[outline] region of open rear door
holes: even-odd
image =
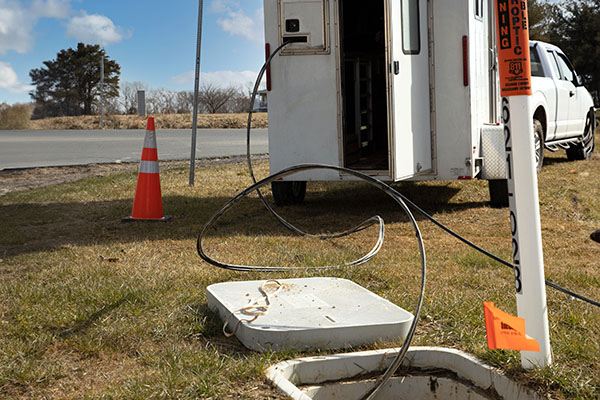
[[[392,163],[394,180],[406,179],[420,173],[430,172],[432,168],[432,158],[431,141],[429,64],[428,45],[428,9],[427,0],[390,0],[390,17],[391,25],[388,31],[391,39],[391,65],[390,72],[391,92],[392,140]]]

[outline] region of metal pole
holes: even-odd
[[[104,57],[102,54],[101,58],[100,67],[100,129],[103,129],[103,95],[104,75]]]
[[[193,113],[193,120],[191,144],[190,170],[189,181],[189,186],[194,186],[195,170],[196,146],[197,126],[198,100],[200,72],[201,43],[202,31],[203,0],[199,0],[198,17],[197,40],[195,75],[194,92]]]

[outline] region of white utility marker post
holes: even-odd
[[[516,287],[518,316],[525,320],[527,335],[536,340],[540,347],[540,352],[521,351],[522,366],[527,369],[546,366],[552,363],[547,310],[541,232],[537,178],[533,132],[533,117],[531,101],[531,82],[529,44],[529,31],[526,0],[496,0],[497,34],[497,43],[502,99],[502,119],[505,134],[507,171],[514,268]]]

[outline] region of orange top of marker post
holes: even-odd
[[[501,96],[531,95],[531,74],[529,44],[529,29],[527,15],[527,0],[496,0],[497,38],[497,42],[500,82]]]

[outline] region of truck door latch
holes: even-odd
[[[400,71],[400,66],[399,61],[394,61],[393,64],[394,73],[395,75],[399,75]]]

